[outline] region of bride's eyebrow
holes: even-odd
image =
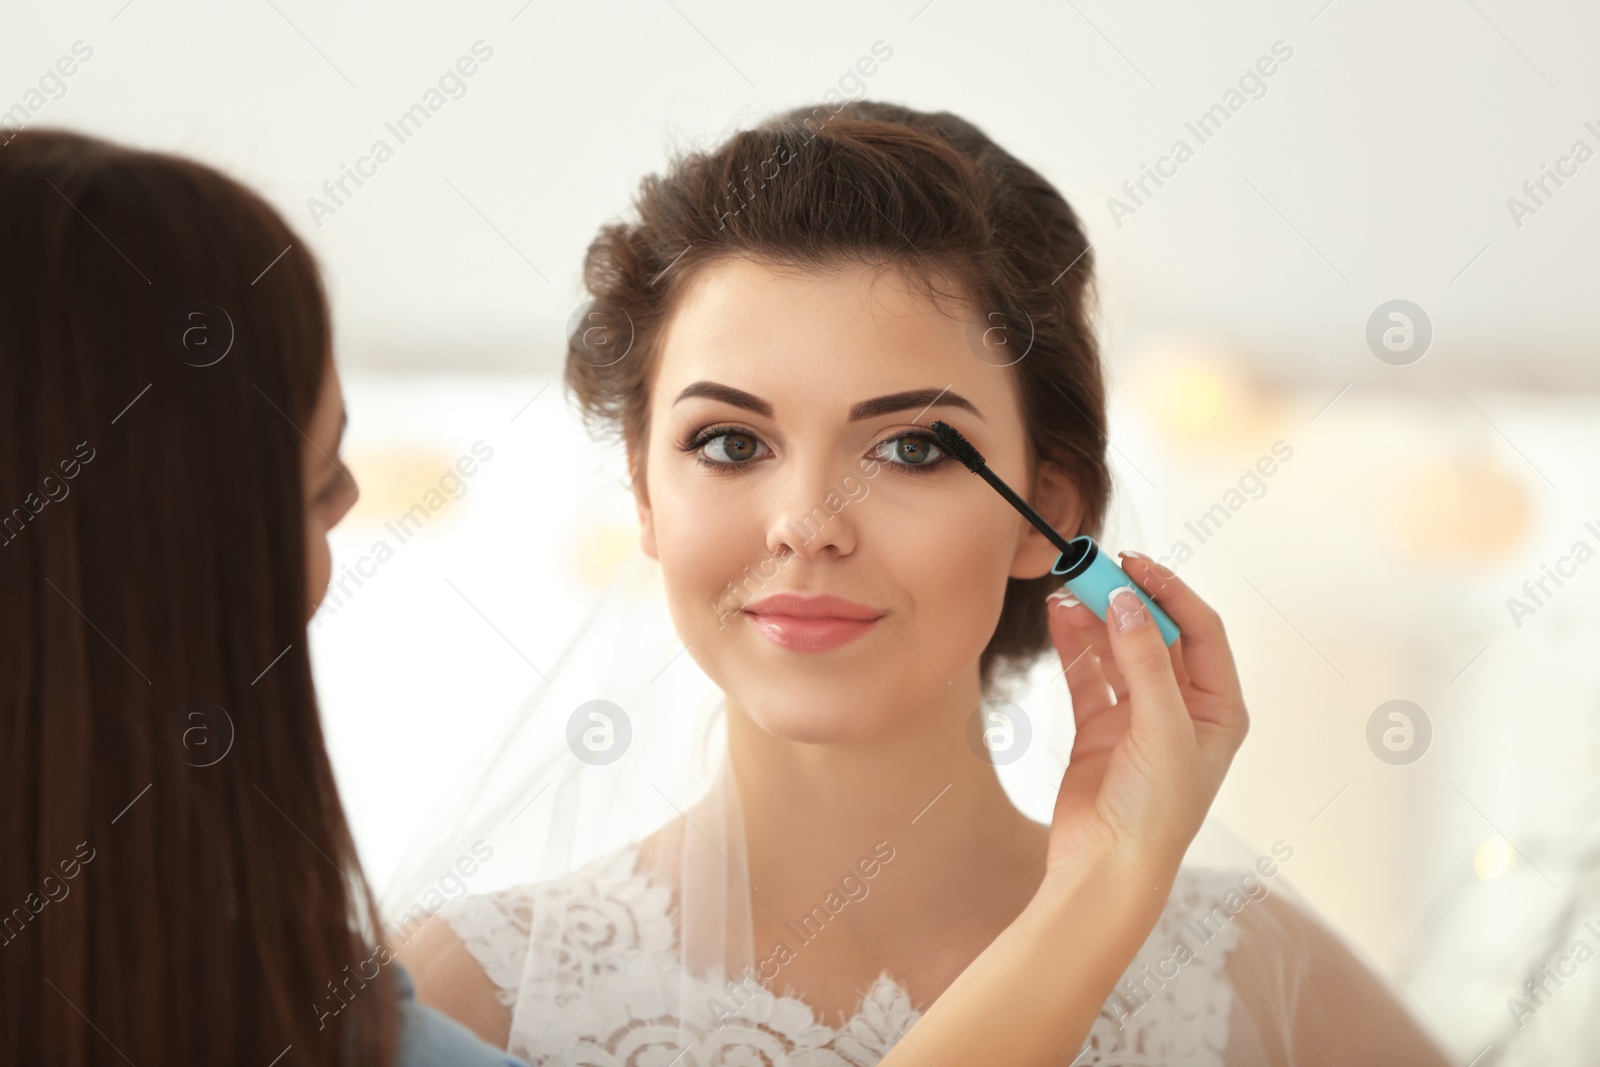
[[[908,410],[924,411],[933,406],[950,406],[965,409],[980,419],[986,418],[973,403],[947,387],[941,388],[928,387],[890,394],[862,401],[852,406],[849,413],[849,421],[854,422]],[[674,404],[686,399],[698,397],[718,400],[769,418],[774,415],[774,408],[769,402],[746,391],[727,385],[702,379],[693,383],[680,392]]]

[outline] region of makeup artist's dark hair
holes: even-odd
[[[869,100],[788,111],[709,150],[678,154],[665,175],[646,176],[635,201],[638,220],[605,225],[588,249],[583,278],[593,301],[569,336],[564,380],[590,430],[620,441],[646,441],[651,386],[661,335],[675,297],[699,266],[731,255],[755,258],[784,267],[818,271],[856,263],[900,269],[933,298],[940,292],[931,279],[947,272],[956,278],[981,322],[972,332],[1002,329],[1016,376],[1030,445],[1030,500],[1042,463],[1067,473],[1081,494],[1084,510],[1078,533],[1099,534],[1110,496],[1104,385],[1092,323],[1094,256],[1077,215],[1053,185],[969,122],[949,112],[930,113]],[[997,629],[979,661],[982,684],[1020,669],[1051,648],[1043,599],[1062,582],[1049,574],[1039,579],[1010,579]],[[645,478],[642,447],[634,480]]]
[[[337,795],[319,721],[305,637],[308,613],[299,431],[316,407],[330,350],[329,310],[312,256],[269,205],[242,185],[198,163],[61,131],[24,129],[0,150],[0,641],[0,1064],[268,1064],[292,1045],[285,1064],[391,1063],[399,1015],[389,974],[357,978],[382,931]],[[226,312],[192,319],[179,309],[202,300]],[[229,332],[233,347],[214,365],[194,366],[220,352]]]

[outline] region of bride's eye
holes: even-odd
[[[758,438],[748,432],[726,427],[714,427],[697,436],[688,448],[703,465],[720,470],[727,470],[740,465],[746,465],[758,457],[758,449],[764,447]]]
[[[872,454],[893,466],[898,466],[909,472],[922,473],[943,466],[944,452],[932,435],[919,433],[906,433],[887,439],[879,444]]]

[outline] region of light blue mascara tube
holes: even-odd
[[[940,420],[936,420],[929,425],[940,445],[970,470],[984,479],[1062,551],[1050,573],[1065,576],[1065,586],[1103,621],[1107,617],[1110,593],[1119,586],[1128,585],[1145,603],[1168,647],[1179,638],[1180,630],[1170,617],[1086,534],[1068,541],[990,469],[981,453],[957,430]]]
[[[1078,600],[1090,608],[1102,621],[1108,616],[1110,592],[1121,586],[1130,586],[1145,604],[1168,646],[1180,636],[1179,628],[1164,611],[1086,534],[1070,540],[1050,572],[1064,576],[1066,586]]]

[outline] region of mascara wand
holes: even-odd
[[[983,455],[958,431],[940,419],[931,423],[931,428],[942,446],[970,470],[984,479],[1065,554],[1075,555],[1079,552],[1042,517],[989,468]]]
[[[1180,635],[1178,627],[1164,611],[1086,534],[1067,540],[991,470],[980,452],[958,431],[943,421],[935,420],[930,427],[940,445],[970,470],[981,477],[1062,551],[1050,573],[1063,576],[1068,589],[1103,621],[1107,614],[1110,593],[1123,585],[1132,588],[1145,604],[1169,647]]]

